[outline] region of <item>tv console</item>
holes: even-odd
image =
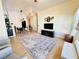
[[[41,29],[41,34],[46,36],[53,37],[54,37],[54,31],[42,30]]]

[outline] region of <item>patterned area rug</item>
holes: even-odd
[[[31,36],[25,36],[27,37],[23,39],[22,37],[21,41],[25,48],[29,51],[33,58],[34,59],[46,59],[48,54],[49,54],[51,50],[52,50],[56,43],[54,38],[52,38],[40,35],[35,35]]]

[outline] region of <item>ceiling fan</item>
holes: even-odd
[[[35,4],[37,1],[38,0],[34,0]]]

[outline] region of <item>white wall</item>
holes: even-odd
[[[12,23],[17,27],[22,27],[21,20],[20,21],[21,17],[20,19],[20,13],[16,11],[8,11],[10,22],[11,23]]]
[[[8,38],[7,33],[6,27],[5,24],[4,16],[3,12],[2,1],[0,0],[0,39],[7,39]]]
[[[22,19],[23,17],[26,22],[26,26],[28,27],[28,21],[26,20],[28,20],[25,14],[23,14],[21,15],[19,11],[8,11],[10,22],[11,24],[12,22],[14,26],[18,27],[22,27],[22,22],[21,24],[22,21]]]
[[[44,22],[44,18],[46,18],[48,16],[54,16],[54,19],[49,23],[54,23],[54,29],[56,34],[56,32],[59,33],[67,33],[65,34],[70,33],[72,23],[75,10],[77,6],[77,4],[76,0],[72,1],[74,0],[72,0],[55,6],[49,8],[45,10],[39,12],[38,17],[39,17],[38,24],[39,25],[38,30],[39,28],[38,32],[40,33],[42,28],[43,29],[44,29],[44,25],[43,27],[45,20]]]

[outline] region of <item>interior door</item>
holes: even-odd
[[[26,28],[26,21],[22,21],[22,28]]]

